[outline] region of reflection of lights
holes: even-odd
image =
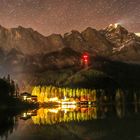
[[[63,106],[63,105],[57,108],[41,108],[37,111],[37,115],[36,116],[32,116],[32,121],[33,119],[34,124],[52,124],[64,122],[77,121],[84,121],[94,119],[98,118],[97,117],[96,109],[94,106],[94,108],[92,107],[88,108],[84,108],[77,107],[74,105],[67,105],[67,109],[66,107],[65,109],[66,105]],[[75,109],[70,109],[73,107]],[[83,112],[82,110],[83,109]]]
[[[65,108],[64,111],[65,115],[67,112],[67,110]]]
[[[64,100],[68,99],[66,98],[68,97],[64,96]]]
[[[27,113],[23,113],[23,117],[27,117]]]
[[[69,108],[75,109],[76,107],[76,105],[63,105],[61,106],[63,110],[64,109],[66,108],[67,109],[71,109]]]
[[[88,104],[90,105],[91,103],[89,100]]]

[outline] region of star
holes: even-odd
[[[70,31],[74,29],[81,31],[90,26],[97,29],[100,29],[105,27],[112,23],[120,23],[124,26],[129,30],[133,32],[140,32],[139,25],[140,27],[140,0],[11,0],[1,0],[0,7],[0,24],[5,27],[10,28],[15,27],[19,25],[26,27],[30,27],[45,35],[48,35],[54,33],[59,33],[63,34]]]

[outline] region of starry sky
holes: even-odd
[[[66,32],[70,32],[72,30],[77,30],[81,31],[90,26],[94,28],[99,29],[103,28],[107,26],[111,23],[120,23],[129,30],[133,32],[140,32],[140,0],[0,0],[0,24],[5,27],[9,28],[16,27],[20,25],[26,27],[30,27],[45,35],[48,35],[54,33],[60,33],[62,34]]]

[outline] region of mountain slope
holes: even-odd
[[[51,46],[49,43],[48,39],[42,35],[30,28],[25,28],[20,26],[17,28],[15,28],[7,29],[1,26],[0,27],[0,47],[4,49],[5,51],[9,51],[13,48],[14,48],[21,51],[22,53],[27,54],[32,54],[44,52],[50,52],[54,50],[56,50],[55,46]]]
[[[37,57],[47,57],[49,53],[56,52],[62,50],[64,49],[62,48],[70,48],[78,53],[83,54],[81,53],[87,52],[92,56],[100,56],[114,60],[128,62],[138,63],[140,60],[140,37],[137,36],[133,33],[131,33],[125,29],[125,28],[120,25],[110,25],[104,29],[100,30],[99,31],[90,27],[89,27],[83,31],[81,33],[75,30],[73,30],[69,33],[64,34],[64,36],[63,36],[59,34],[53,34],[47,37],[46,37],[42,35],[30,28],[25,28],[20,26],[16,28],[7,29],[1,26],[0,27],[0,54],[6,63],[10,62],[9,63],[14,59],[15,63],[21,59],[21,53],[22,55],[23,61],[35,61],[30,63],[39,63],[39,58],[34,58]],[[14,55],[11,55],[9,60],[9,55],[9,53],[14,50],[15,50]],[[14,57],[17,56],[19,57]]]
[[[112,49],[112,54],[110,58],[111,59],[126,62],[139,62],[140,60],[140,37],[139,37],[133,33],[132,33],[128,31],[123,27],[120,25],[112,25],[112,24],[106,28],[102,30],[100,30],[100,32],[108,41],[114,45],[114,47]]]

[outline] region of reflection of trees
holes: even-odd
[[[123,118],[125,115],[125,96],[123,91],[119,89],[116,91],[115,100],[115,105],[116,113],[119,118]]]
[[[124,104],[116,104],[115,108],[116,106],[116,113],[119,118],[123,118],[125,115],[125,108]]]
[[[3,110],[0,110],[0,115],[1,113],[0,118],[0,136],[3,137],[7,138],[9,134],[10,134],[14,131],[13,130],[17,124],[17,122],[16,118],[13,114],[13,113],[8,112],[10,111],[5,110],[1,111]]]
[[[120,105],[120,103],[122,107],[127,109],[128,107],[131,112],[135,112],[137,113],[139,111],[140,107],[140,89],[136,88],[126,88],[128,89],[118,90],[117,89],[116,96],[116,103],[118,106],[119,107]]]
[[[37,111],[37,116],[32,116],[32,121],[33,119],[34,124],[54,124],[63,122],[78,121],[78,122],[80,121],[84,121],[88,120],[95,119],[97,118],[96,113],[96,107],[88,108],[82,108],[76,107],[78,108],[68,109],[64,108],[66,109],[60,108],[54,108],[50,109],[46,108],[42,108]]]
[[[101,105],[100,103],[97,109],[97,116],[100,118],[106,118],[110,115],[114,115],[113,114],[118,117],[121,118],[125,117],[126,113],[128,113],[133,114],[134,112],[137,113],[140,111],[140,101],[139,103],[140,99],[140,90],[138,89],[126,89],[120,90],[122,89],[117,89],[114,93],[114,100],[112,101],[115,101],[110,104],[112,105],[109,105],[107,104],[111,102],[105,102],[104,97],[107,95],[105,91],[100,94],[100,97],[96,96],[100,99]],[[110,96],[110,94],[106,97],[109,99],[111,97],[107,97]]]

